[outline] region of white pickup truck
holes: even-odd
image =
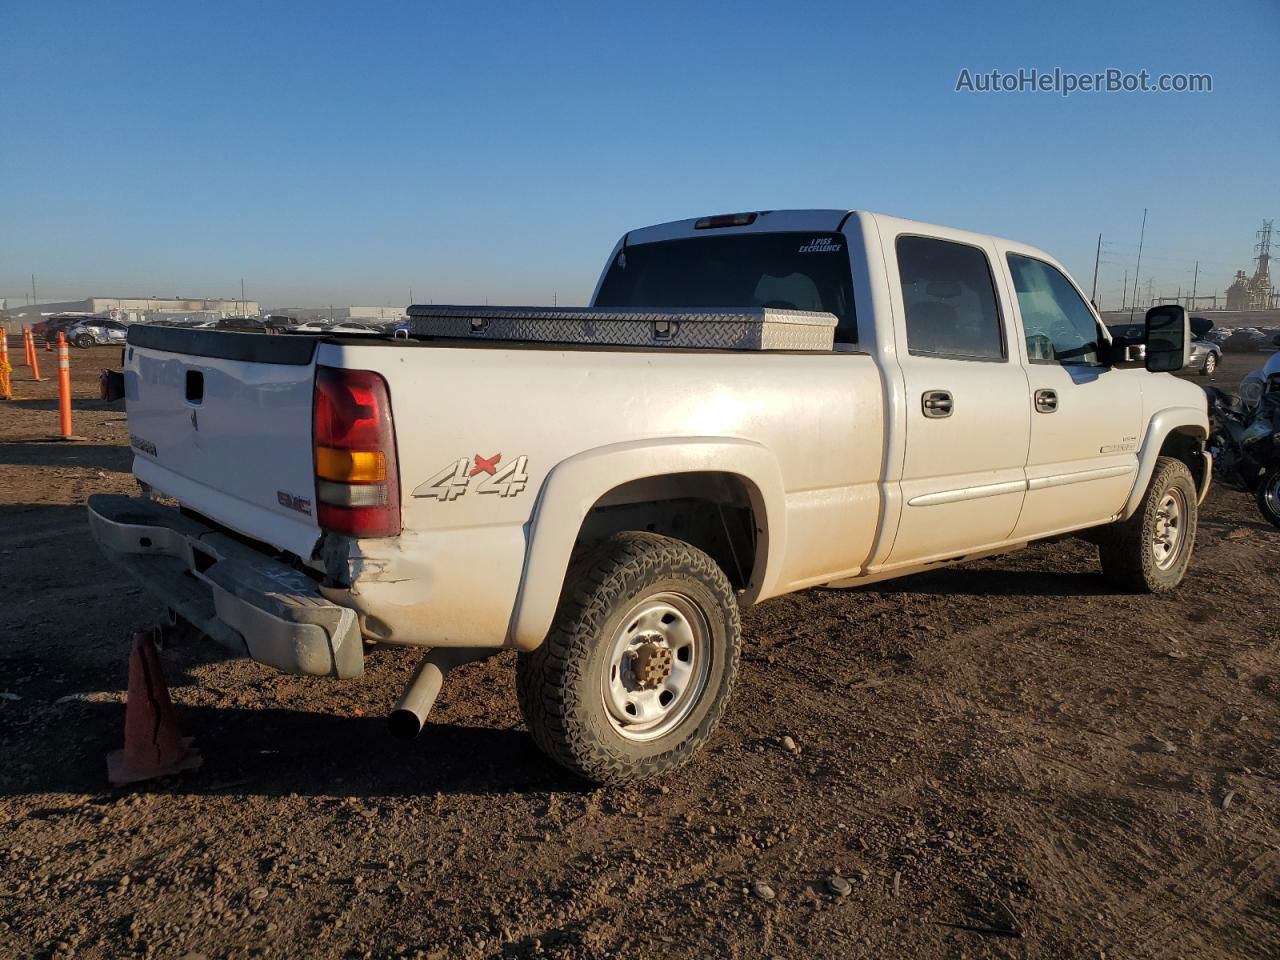
[[[139,497],[92,496],[88,512],[97,543],[204,635],[287,673],[344,678],[360,675],[369,645],[417,648],[423,659],[390,719],[395,732],[417,734],[450,665],[504,648],[518,651],[517,692],[533,740],[553,758],[585,777],[612,783],[656,774],[688,760],[714,731],[733,688],[740,648],[739,607],[816,585],[852,587],[1009,551],[1041,539],[1079,532],[1098,545],[1102,573],[1126,590],[1166,592],[1184,578],[1210,473],[1206,396],[1168,373],[1185,365],[1190,337],[1181,307],[1153,308],[1141,346],[1113,341],[1067,271],[1041,250],[1002,239],[860,211],[791,209],[673,222],[628,232],[613,250],[593,297],[593,309],[769,308],[831,314],[835,343],[821,350],[684,349],[430,337],[306,337],[131,327],[126,354],[126,398]]]

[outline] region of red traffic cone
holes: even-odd
[[[109,782],[118,786],[199,768],[203,762],[200,753],[191,747],[191,738],[182,738],[164,677],[157,649],[150,634],[143,632],[134,632],[130,658],[124,748],[107,755]]]

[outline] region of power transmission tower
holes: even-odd
[[[1269,282],[1269,262],[1271,258],[1270,250],[1273,220],[1264,220],[1262,228],[1256,234],[1259,238],[1259,243],[1255,245],[1259,255],[1254,258],[1258,265],[1254,275],[1256,279]]]

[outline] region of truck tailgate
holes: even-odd
[[[308,559],[319,534],[314,508],[312,416],[315,343],[313,338],[155,327],[132,326],[129,333],[125,370],[126,400],[135,476],[190,508],[234,530]]]

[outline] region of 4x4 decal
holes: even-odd
[[[528,482],[527,467],[528,456],[522,455],[501,467],[502,454],[498,453],[488,457],[477,454],[457,460],[415,488],[412,495],[416,497],[437,499],[443,502],[448,502],[463,496],[473,485],[472,481],[479,477],[474,486],[477,493],[513,497],[523,492]]]

